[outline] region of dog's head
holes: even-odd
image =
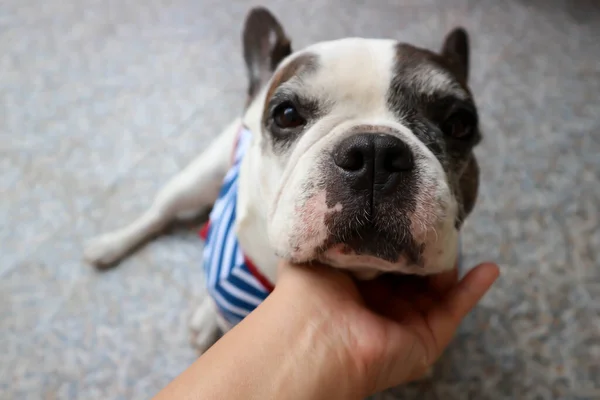
[[[295,262],[318,260],[335,267],[348,269],[367,278],[382,272],[429,274],[451,268],[456,263],[459,228],[472,208],[477,195],[478,169],[472,150],[480,139],[476,106],[467,84],[469,57],[468,37],[464,30],[456,29],[447,36],[441,52],[436,53],[392,40],[351,38],[319,43],[293,54],[283,28],[267,10],[260,8],[250,12],[244,32],[244,53],[250,79],[249,100],[245,121],[255,135],[242,180],[252,180],[257,201],[264,205],[269,240],[278,255]]]

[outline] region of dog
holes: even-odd
[[[163,230],[173,220],[192,218],[212,206],[208,226],[203,231],[205,239],[204,264],[209,295],[205,298],[190,320],[196,346],[202,351],[207,349],[221,332],[229,330],[263,300],[275,285],[278,260],[283,259],[299,264],[315,261],[350,272],[359,279],[371,279],[383,273],[430,275],[454,268],[459,254],[459,231],[476,203],[480,173],[473,149],[481,140],[476,103],[468,86],[469,58],[469,38],[464,28],[455,28],[446,37],[438,53],[393,40],[352,38],[321,42],[293,53],[288,35],[271,12],[260,6],[249,11],[243,30],[243,54],[249,79],[246,105],[240,118],[233,121],[195,160],[160,191],[149,210],[131,224],[115,232],[102,235],[86,244],[85,258],[94,265],[114,264],[147,238]]]

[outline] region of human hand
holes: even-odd
[[[498,266],[492,263],[478,265],[459,281],[456,269],[439,275],[428,277],[402,276],[385,276],[375,280],[355,283],[348,275],[324,266],[298,266],[281,263],[275,292],[285,293],[279,298],[303,300],[290,305],[302,312],[319,333],[320,340],[328,342],[332,356],[341,358],[340,379],[349,379],[366,396],[421,377],[441,355],[450,342],[462,320],[488,290],[499,275]]]

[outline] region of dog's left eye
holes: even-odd
[[[278,127],[283,129],[290,128],[294,128],[305,124],[306,120],[302,117],[292,103],[286,102],[279,105],[274,109],[273,114],[273,119],[275,123]]]
[[[457,139],[465,139],[469,138],[475,129],[476,119],[474,115],[470,112],[465,110],[461,110],[454,113],[440,126],[444,134]]]

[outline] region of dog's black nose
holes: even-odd
[[[356,190],[370,190],[388,192],[396,188],[400,182],[402,174],[411,171],[414,167],[414,158],[410,147],[397,137],[383,134],[357,134],[341,141],[335,148],[333,152],[333,159],[346,181]]]

